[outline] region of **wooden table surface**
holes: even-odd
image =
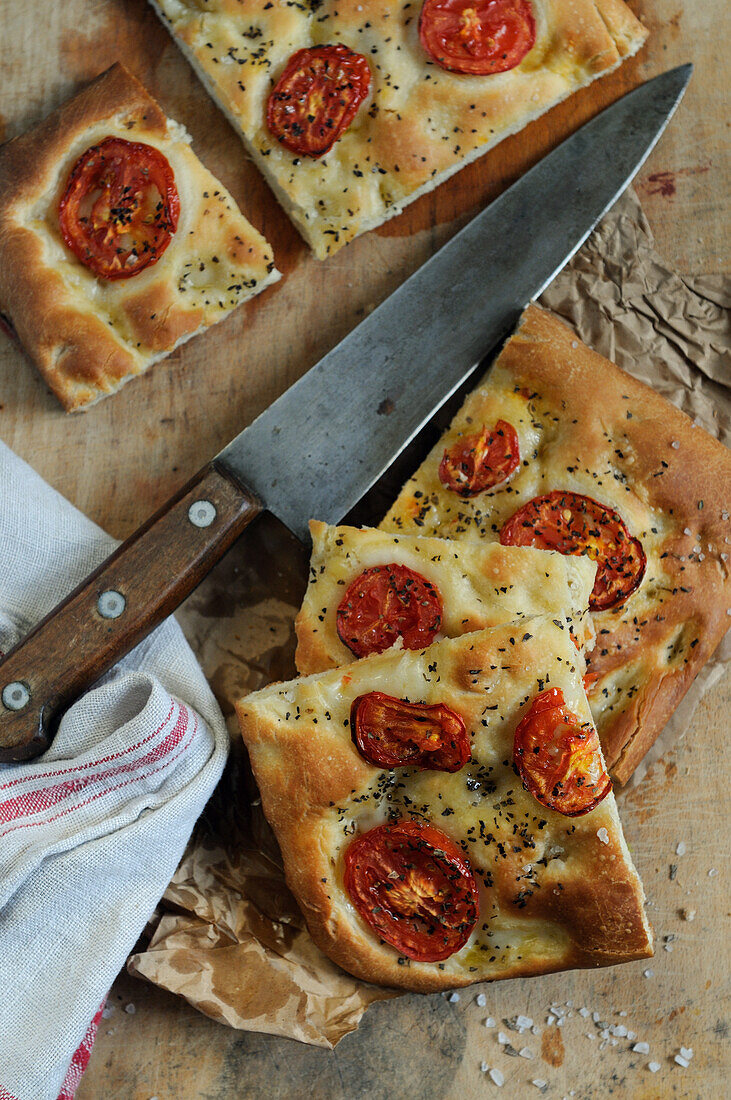
[[[657,239],[658,250],[684,274],[712,274],[729,268],[729,228],[723,198],[729,193],[725,56],[727,0],[632,0],[652,34],[640,56],[540,119],[383,227],[350,245],[324,264],[313,260],[226,123],[144,0],[0,1],[0,38],[15,45],[4,53],[0,91],[0,141],[21,132],[113,61],[121,59],[141,78],[171,116],[188,126],[198,155],[227,185],[249,218],[272,242],[283,281],[84,415],[66,417],[19,350],[0,336],[0,437],[60,491],[115,536],[125,537],[230,438],[310,366],[480,208],[572,130],[623,92],[670,66],[692,60],[697,70],[678,114],[639,177],[637,188]],[[205,1018],[173,996],[122,974],[109,995],[113,1012],[103,1023],[78,1100],[222,1100],[229,1097],[470,1098],[497,1088],[479,1069],[482,1061],[504,1072],[503,1096],[539,1095],[531,1079],[546,1079],[549,1097],[720,1097],[727,1093],[726,942],[728,832],[718,810],[728,795],[719,763],[725,756],[730,699],[728,681],[706,697],[685,737],[637,788],[619,797],[626,833],[646,887],[659,944],[655,960],[599,972],[580,972],[481,987],[487,1005],[476,1005],[477,988],[452,1002],[441,996],[405,997],[371,1007],[360,1027],[331,1053],[263,1035],[234,1032]],[[482,1026],[488,1014],[500,1022],[521,1012],[533,1018],[542,1035],[520,1037],[536,1056],[533,1061],[499,1054],[496,1032]],[[598,1024],[625,1027],[650,1044],[650,1055],[632,1052],[625,1035],[603,1046],[597,1022],[577,1013],[582,1006],[598,1014]],[[545,1024],[551,1001],[571,1002],[563,1028]],[[695,1052],[687,1070],[672,1061],[682,1044]],[[662,1065],[654,1076],[646,1067],[653,1058]],[[682,909],[696,912],[693,922],[681,919]]]

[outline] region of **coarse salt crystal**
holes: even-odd
[[[628,1030],[626,1038],[631,1042],[634,1041],[637,1037],[635,1032],[630,1030]]]
[[[686,1048],[681,1045],[680,1051],[680,1055],[689,1061],[692,1059],[694,1053],[692,1048]]]
[[[593,1015],[592,1016],[593,1022],[598,1023],[600,1019],[600,1014],[596,1011],[591,1014]]]
[[[484,1061],[482,1061],[480,1065],[481,1072],[483,1073],[487,1073],[488,1069],[489,1069],[488,1064]]]
[[[579,1013],[582,1017],[587,1018],[590,1014],[589,1010],[587,1008],[583,1007],[579,1009]]]
[[[618,1012],[618,1015],[622,1018],[626,1018],[628,1015],[627,1011],[622,1010]]]
[[[537,1025],[535,1025],[530,1029],[532,1034],[535,1036],[539,1036],[541,1034],[540,1029]]]
[[[527,1029],[533,1026],[533,1020],[526,1016],[522,1015],[518,1015],[515,1022],[519,1028]]]
[[[686,527],[683,533],[686,535],[691,535],[691,533],[692,533],[690,528]]]
[[[555,1024],[557,1018],[551,1015],[550,1014],[547,1018],[546,1022],[547,1026],[551,1026]]]
[[[686,921],[691,921],[695,919],[696,913],[695,909],[681,909],[681,918]]]
[[[136,1007],[134,1003],[130,1003],[125,1006],[125,1012],[131,1015],[135,1014],[136,1010]]]
[[[654,976],[654,971],[651,969],[647,969],[643,971],[643,974],[645,978],[650,978]]]
[[[661,1064],[652,1060],[648,1065],[648,1069],[653,1073],[658,1072],[661,1068]]]
[[[510,1041],[508,1035],[507,1037],[503,1031],[499,1031],[498,1036],[498,1042],[502,1045],[508,1044]]]
[[[681,840],[676,847],[676,855],[681,856],[685,854],[687,849],[686,848],[686,844]]]
[[[102,1018],[107,1019],[113,1014],[115,1010],[115,1006],[111,1005],[107,1005],[109,1006],[105,1006],[102,1012]]]
[[[557,1019],[556,1024],[557,1027],[562,1027],[564,1024],[565,1020],[562,1016],[561,1018]]]
[[[487,1028],[493,1028],[497,1025],[495,1019],[491,1017],[487,1017],[484,1022],[484,1026]]]
[[[533,1079],[532,1083],[536,1088],[542,1089],[547,1086],[547,1081],[543,1079],[537,1078],[538,1079]]]
[[[648,1042],[642,1041],[634,1044],[632,1050],[637,1053],[644,1054],[649,1054],[650,1048]]]
[[[590,1040],[594,1041],[596,1037],[593,1033],[585,1033],[585,1037],[589,1039]]]
[[[674,1062],[684,1068],[688,1068],[690,1062],[681,1055],[676,1055],[674,1058]]]
[[[460,994],[453,991],[448,997],[448,1001],[451,1003],[455,1003],[460,1001]]]
[[[504,1083],[504,1075],[498,1068],[494,1068],[490,1070],[489,1075],[492,1080],[496,1086],[501,1087]]]
[[[622,1038],[627,1036],[627,1029],[625,1025],[617,1025],[612,1029],[612,1033],[616,1036]]]
[[[486,1005],[486,994],[481,993],[476,996],[476,1002],[478,1006],[483,1007]]]
[[[671,442],[671,447],[674,449],[679,449],[680,444],[678,443],[680,442],[676,440]]]
[[[532,1051],[526,1047],[522,1047],[519,1052],[519,1056],[528,1059],[533,1059],[534,1056]]]
[[[718,870],[715,868],[711,868],[708,872],[708,876],[710,877],[714,877],[718,874]]]
[[[668,943],[664,945],[664,950],[669,953],[673,952],[673,948],[672,944]]]
[[[572,341],[571,344],[572,349],[574,349],[574,350],[578,348],[578,342],[576,341]]]

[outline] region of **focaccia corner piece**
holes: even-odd
[[[353,239],[399,213],[407,205],[581,87],[613,69],[642,46],[647,33],[623,0],[512,0],[522,32],[510,31],[512,52],[504,52],[505,37],[496,32],[486,5],[450,5],[469,10],[445,15],[459,44],[462,24],[485,15],[477,54],[490,55],[477,76],[471,45],[462,58],[444,58],[419,28],[442,22],[439,0],[370,0],[307,0],[299,4],[280,0],[150,0],[215,100],[219,103],[285,209],[318,258],[325,258]],[[318,118],[324,97],[298,102],[304,82],[296,86],[290,66],[298,51],[334,47],[346,54],[337,97],[333,94],[331,117]],[[274,89],[288,135],[269,127],[269,101]],[[318,145],[308,137],[318,126],[327,139]],[[307,56],[300,55],[300,71],[308,72]],[[288,124],[285,112],[303,108]]]
[[[587,607],[597,568],[591,560],[502,545],[389,534],[375,529],[336,526],[314,521],[309,524],[313,544],[308,587],[295,623],[297,639],[296,663],[299,673],[306,675],[347,664],[359,657],[382,651],[396,642],[409,649],[420,648],[444,637],[454,637],[536,614],[548,614],[566,620],[580,647],[593,644],[593,627]],[[349,646],[341,639],[353,631]]]
[[[184,127],[166,117],[156,102],[122,65],[116,64],[36,127],[0,148],[0,313],[67,411],[85,410],[279,278],[267,243],[242,215],[231,196],[193,153]]]
[[[652,935],[643,910],[644,894],[621,828],[576,660],[577,653],[566,629],[544,617],[443,640],[422,651],[386,652],[316,676],[272,686],[241,699],[236,709],[262,798],[263,810],[279,839],[287,878],[316,944],[343,968],[365,980],[425,992],[488,980],[597,967],[652,955]],[[587,745],[593,743],[602,780],[572,787],[587,811],[573,817],[548,807],[523,786],[514,763],[516,743],[525,748],[524,760],[545,759],[522,734],[546,692],[560,693]],[[432,753],[420,766],[378,766],[362,755],[352,736],[353,712],[359,716],[374,693],[425,717],[411,721],[417,740],[434,713],[463,724],[461,757],[451,762]],[[417,835],[404,847],[394,849],[394,835],[404,830]],[[539,793],[550,796],[555,773]],[[355,717],[356,734],[368,729]]]
[[[728,576],[730,455],[728,450],[657,393],[587,347],[563,323],[532,305],[488,374],[468,398],[444,436],[404,488],[381,526],[387,531],[530,543],[540,531],[553,547],[595,556],[617,555],[621,565],[603,592],[593,591],[596,643],[588,659],[589,673],[595,680],[588,694],[608,765],[619,782],[627,781],[726,632],[731,593]],[[508,477],[468,499],[444,483],[445,464],[458,470],[465,443],[500,422],[504,436],[512,429],[519,440],[519,461]],[[572,551],[566,547],[587,497],[596,504],[588,526]],[[543,498],[542,516],[530,502]]]

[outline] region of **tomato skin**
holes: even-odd
[[[419,21],[419,36],[425,52],[442,68],[451,72],[474,75],[488,75],[508,71],[516,67],[533,47],[536,35],[535,22],[531,0],[424,0]]]
[[[528,501],[505,523],[500,533],[500,542],[504,545],[531,546],[572,555],[586,555],[597,562],[597,574],[588,607],[593,611],[607,610],[623,602],[639,587],[645,572],[647,561],[641,541],[632,536],[617,512],[589,497],[569,491],[558,490]]]
[[[305,48],[293,53],[268,99],[266,111],[267,128],[280,143],[295,154],[318,158],[328,152],[351,124],[360,105],[367,97],[370,89],[371,73],[367,59],[342,44]]]
[[[358,658],[389,649],[400,636],[406,649],[422,649],[432,643],[441,625],[443,610],[441,595],[436,587],[419,574],[405,566],[393,563],[367,569],[350,584],[336,612],[337,632],[342,641]]]
[[[167,248],[176,230],[180,211],[180,203],[173,172],[165,156],[153,146],[116,137],[108,137],[82,154],[72,169],[59,205],[59,222],[64,242],[77,258],[97,276],[109,281],[130,278],[156,263]]]
[[[471,748],[463,719],[455,711],[443,704],[410,703],[378,691],[373,691],[355,699],[351,706],[350,721],[352,738],[360,754],[369,762],[378,767],[389,769],[408,766],[448,772],[457,772],[470,760]]]
[[[473,497],[506,481],[520,465],[520,450],[518,436],[513,426],[508,421],[498,420],[492,430],[485,425],[481,431],[472,435],[460,437],[450,449],[445,451],[438,470],[439,479],[445,487],[465,498]]]
[[[358,913],[377,935],[407,957],[420,962],[442,961],[463,948],[480,916],[477,887],[467,859],[453,841],[434,825],[408,820],[378,826],[355,838],[345,852],[344,886]]]
[[[527,714],[518,724],[514,737],[514,759],[524,787],[542,805],[569,817],[582,816],[596,807],[610,792],[612,785],[603,763],[598,736],[593,726],[582,725],[577,717],[566,707],[563,692],[558,687],[542,691],[534,700]]]

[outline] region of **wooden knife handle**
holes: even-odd
[[[264,508],[253,494],[210,464],[129,538],[21,641],[0,663],[0,762],[17,761],[35,756],[48,747],[61,712],[166,617],[186,598],[245,528]]]

